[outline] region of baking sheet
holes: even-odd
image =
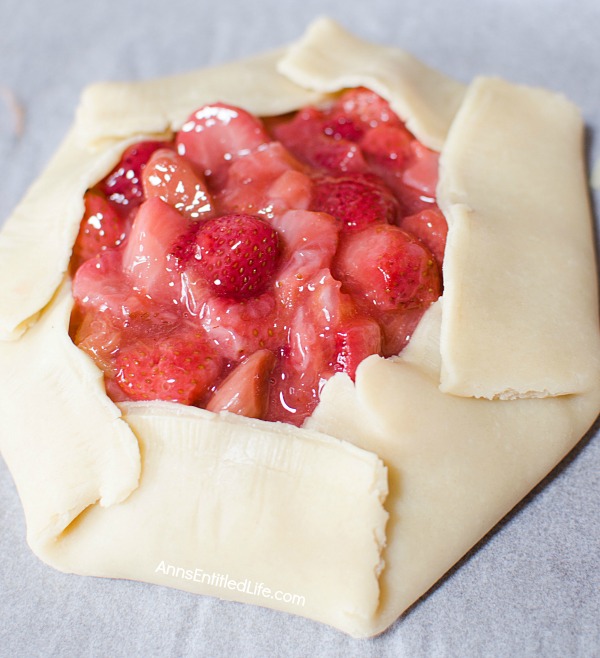
[[[600,651],[600,428],[598,424],[579,446],[518,508],[387,632],[374,640],[353,641],[336,631],[307,620],[267,610],[138,583],[85,578],[58,573],[39,562],[26,547],[23,516],[12,479],[0,458],[0,655],[13,656],[314,656],[594,656]],[[465,82],[481,72],[562,91],[581,107],[587,124],[590,163],[600,158],[600,4],[593,0],[570,3],[565,0],[486,0],[475,3],[458,0],[341,2],[308,0],[292,5],[281,1],[198,3],[121,0],[91,3],[0,0],[3,18],[0,30],[0,219],[6,217],[51,156],[70,124],[81,89],[92,81],[152,78],[219,63],[264,51],[297,38],[312,19],[325,13],[367,39],[405,48],[434,67]]]

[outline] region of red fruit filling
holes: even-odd
[[[107,393],[115,400],[164,400],[300,425],[317,405],[322,385],[337,371],[354,378],[359,363],[371,354],[390,356],[402,350],[427,307],[442,293],[441,273],[447,225],[435,202],[438,156],[417,141],[383,99],[367,89],[354,89],[324,108],[309,107],[289,116],[262,121],[241,109],[223,104],[208,105],[193,113],[172,142],[142,142],[127,149],[117,167],[85,195],[85,212],[71,262],[75,303],[70,334],[75,343],[92,357],[105,374]]]

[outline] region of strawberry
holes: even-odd
[[[354,143],[347,139],[341,139],[325,133],[323,113],[313,108],[307,108],[298,112],[291,121],[281,123],[275,126],[274,133],[277,139],[299,160],[319,169],[337,173],[365,171],[366,165],[360,148]]]
[[[371,129],[382,125],[396,127],[401,127],[402,123],[391,109],[388,102],[372,91],[364,88],[356,88],[347,91],[341,96],[328,111],[324,126],[325,133],[337,139],[348,139],[352,141],[359,141],[362,136]]]
[[[360,88],[346,92],[331,106],[322,110],[312,107],[302,109],[289,121],[281,121],[273,125],[272,132],[296,157],[314,167],[334,173],[363,172],[368,169],[361,149],[358,144],[367,132],[379,126],[402,127],[402,123],[391,110],[387,102],[371,91]]]
[[[235,160],[231,163],[227,175],[227,180],[219,194],[218,201],[221,208],[230,213],[242,213],[258,215],[269,217],[274,209],[274,199],[270,190],[274,183],[285,173],[298,172],[299,176],[302,167],[279,142],[271,142],[246,155]]]
[[[214,206],[203,177],[195,173],[186,159],[178,155],[172,149],[159,149],[152,154],[142,173],[143,190],[146,198],[158,197],[181,213],[190,220],[207,219],[213,214]]]
[[[106,197],[120,209],[126,210],[143,202],[144,196],[142,181],[142,172],[151,155],[157,150],[166,146],[164,142],[154,141],[144,141],[133,145],[126,149],[120,161],[112,171],[100,184],[100,189]]]
[[[344,93],[326,109],[307,108],[292,116],[269,121],[269,130],[281,141],[273,142],[262,122],[242,110],[225,104],[206,105],[192,115],[176,136],[176,150],[161,142],[142,142],[127,150],[118,166],[86,198],[86,212],[72,261],[80,266],[73,276],[74,310],[70,335],[104,369],[107,391],[114,400],[166,400],[301,425],[318,403],[321,387],[336,372],[345,372],[354,379],[358,365],[370,354],[394,355],[404,347],[427,305],[441,293],[440,271],[447,226],[433,198],[437,180],[437,155],[417,142],[382,98],[363,88]]]
[[[354,380],[358,365],[368,356],[380,353],[382,346],[382,334],[380,326],[376,321],[366,317],[358,316],[339,327],[336,333],[336,351],[334,369],[339,372],[345,372]]]
[[[73,272],[84,262],[109,248],[113,248],[122,244],[126,237],[129,229],[129,222],[118,213],[105,197],[95,191],[87,191],[84,197],[85,209],[79,232],[73,250],[71,266]]]
[[[381,124],[367,131],[361,139],[359,143],[366,161],[377,171],[382,168],[391,172],[402,172],[412,155],[411,145],[414,139],[412,135],[402,126],[391,126],[387,124]]]
[[[441,294],[441,282],[438,267],[431,253],[420,241],[396,226],[384,224],[369,226],[361,232],[347,235],[340,245],[335,261],[334,274],[344,285],[344,289],[352,295],[359,307],[365,310],[385,311],[426,306],[436,299]]]
[[[306,281],[297,300],[297,304],[292,311],[288,341],[289,348],[288,355],[290,365],[306,375],[313,374],[313,379],[318,381],[319,375],[331,361],[333,355],[335,341],[333,329],[340,323],[345,314],[348,297],[341,292],[341,284],[333,278],[328,270],[322,270]]]
[[[279,253],[278,234],[270,225],[256,216],[244,214],[231,214],[208,220],[201,226],[196,234],[196,243],[194,257],[191,267],[202,277],[216,295],[242,300],[258,296],[265,290],[271,280],[276,268]]]
[[[240,108],[222,103],[205,105],[192,114],[177,133],[176,144],[178,153],[186,158],[201,172],[208,176],[215,176],[219,180],[230,161],[247,154],[262,145],[268,143],[270,139],[260,120]]]
[[[266,415],[269,401],[269,378],[276,360],[273,352],[264,349],[255,352],[236,367],[218,387],[206,407],[210,411],[217,412],[226,411],[251,418],[262,419]]]
[[[387,126],[379,126],[367,132],[359,143],[369,165],[385,182],[400,202],[401,214],[410,215],[431,208],[435,202],[435,192],[438,178],[439,154],[424,147],[403,128],[394,128]]]
[[[289,361],[284,349],[284,354],[279,360],[272,372],[268,410],[265,420],[276,422],[283,422],[298,426],[302,425],[304,421],[314,410],[318,404],[319,386],[320,380],[316,380],[308,373],[303,373],[289,365]]]
[[[172,253],[173,248],[180,236],[188,230],[189,221],[173,208],[158,197],[152,197],[141,205],[133,223],[129,237],[123,249],[123,269],[130,277],[134,290],[155,299],[162,298],[167,302],[177,304],[181,296],[179,276],[176,259]]]
[[[222,362],[204,336],[204,332],[200,330],[194,335],[176,333],[172,335],[141,337],[136,341],[122,347],[116,358],[116,370],[115,381],[124,393],[132,400],[163,400],[188,404],[192,404],[205,397],[222,368]]]
[[[314,184],[311,210],[324,212],[334,216],[341,220],[345,231],[350,232],[361,230],[369,225],[394,222],[398,208],[398,203],[392,193],[377,176],[370,174],[348,174],[344,176],[324,176],[317,178]]]
[[[448,226],[444,216],[436,205],[432,205],[431,209],[427,209],[412,215],[402,218],[398,225],[403,229],[420,239],[427,247],[434,256],[441,271],[443,262]]]

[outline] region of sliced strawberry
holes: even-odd
[[[200,275],[217,295],[239,300],[249,299],[260,295],[269,284],[275,271],[279,255],[278,234],[269,224],[257,217],[245,214],[231,214],[209,220],[202,225],[196,235],[196,249],[191,267]]]
[[[360,148],[350,140],[336,138],[325,133],[324,114],[315,108],[307,108],[298,112],[291,121],[279,124],[274,128],[274,134],[293,155],[303,162],[317,168],[332,172],[361,172],[366,170],[366,165]]]
[[[411,136],[405,129],[391,128],[387,126],[380,126],[366,133],[360,144],[369,165],[385,182],[399,200],[402,215],[411,215],[430,208],[435,204],[435,193],[438,177],[439,154],[426,148]]]
[[[338,238],[341,228],[341,222],[329,214],[311,211],[299,210],[290,210],[274,220],[272,224],[281,236],[284,253],[284,269],[293,269],[288,261],[297,252],[304,254],[311,252],[318,252],[318,263],[313,270],[315,271],[329,266],[338,244]]]
[[[226,411],[251,418],[262,419],[266,415],[269,401],[269,390],[270,376],[276,360],[272,351],[262,349],[256,352],[239,364],[218,387],[214,395],[209,401],[206,407],[209,411],[217,412]]]
[[[158,197],[152,197],[141,205],[132,226],[130,234],[123,250],[123,268],[130,278],[135,290],[152,298],[177,303],[181,295],[179,277],[176,260],[172,252],[179,237],[187,231],[190,221]]]
[[[311,210],[325,212],[341,220],[345,231],[351,232],[361,230],[371,224],[394,223],[398,209],[398,203],[393,194],[378,177],[371,174],[348,174],[339,177],[327,176],[320,177],[315,180],[311,205]]]
[[[234,160],[228,170],[226,183],[220,192],[218,199],[220,207],[229,213],[242,213],[266,216],[272,215],[274,200],[270,192],[271,187],[285,172],[299,172],[302,167],[279,142],[272,142],[259,148],[244,157]]]
[[[192,114],[184,124],[176,137],[177,152],[184,156],[201,172],[208,176],[216,176],[217,181],[231,161],[241,155],[246,155],[263,144],[268,143],[270,139],[261,122],[249,113],[239,108],[222,103],[204,106]]]
[[[339,327],[336,333],[336,353],[334,367],[335,371],[345,372],[354,380],[358,365],[366,358],[371,355],[380,353],[382,348],[382,335],[380,326],[376,321],[366,317],[358,316]]]
[[[344,93],[327,112],[328,117],[325,123],[325,133],[337,139],[349,139],[356,142],[368,131],[381,125],[399,127],[403,125],[396,115],[391,109],[388,102],[374,92],[364,88],[355,88]]]
[[[93,191],[87,191],[84,196],[85,210],[76,242],[74,246],[71,266],[73,272],[84,262],[107,249],[117,247],[122,244],[126,237],[129,229],[129,222],[117,212],[111,204],[100,193]]]
[[[186,159],[178,155],[172,149],[159,149],[153,153],[144,170],[142,176],[143,189],[146,198],[157,197],[174,208],[190,220],[208,219],[213,213],[215,208],[203,177],[195,173]]]
[[[198,332],[198,336],[181,335],[163,336],[158,340],[152,338],[139,340],[121,349],[116,359],[117,373],[114,380],[131,400],[164,400],[191,405],[206,395],[210,387],[221,371],[222,362],[208,342],[203,336],[203,332]]]
[[[113,170],[100,184],[100,188],[109,200],[124,211],[143,202],[144,194],[142,182],[142,172],[151,155],[157,150],[166,146],[165,142],[155,141],[144,141],[130,146],[124,153],[120,161]]]
[[[383,168],[391,172],[402,172],[413,154],[411,145],[414,140],[413,136],[402,126],[393,126],[385,124],[381,124],[367,131],[361,139],[359,143],[366,161],[378,172]]]
[[[438,267],[431,253],[421,242],[398,227],[387,225],[377,225],[365,228],[362,232],[347,235],[340,245],[335,263],[334,273],[343,283],[345,288],[353,297],[362,309],[385,311],[426,306],[436,299],[441,294],[441,282]]]
[[[317,405],[319,392],[319,380],[315,380],[309,376],[309,373],[302,373],[288,365],[288,357],[284,354],[275,367],[272,374],[270,389],[270,397],[267,414],[265,420],[276,422],[283,422],[298,426],[302,425],[305,419],[313,412]]]
[[[404,230],[419,238],[424,243],[434,256],[441,271],[444,256],[448,227],[445,217],[435,204],[431,209],[424,210],[418,213],[405,217],[399,222],[399,226]]]

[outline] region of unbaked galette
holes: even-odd
[[[291,47],[241,62],[153,82],[97,84],[86,90],[66,141],[0,233],[0,446],[24,505],[29,545],[42,560],[65,572],[145,581],[287,611],[323,622],[359,638],[384,631],[550,471],[587,431],[600,411],[600,347],[594,246],[582,151],[582,123],[577,109],[560,95],[481,76],[466,87],[428,68],[400,50],[365,43],[323,18]]]

